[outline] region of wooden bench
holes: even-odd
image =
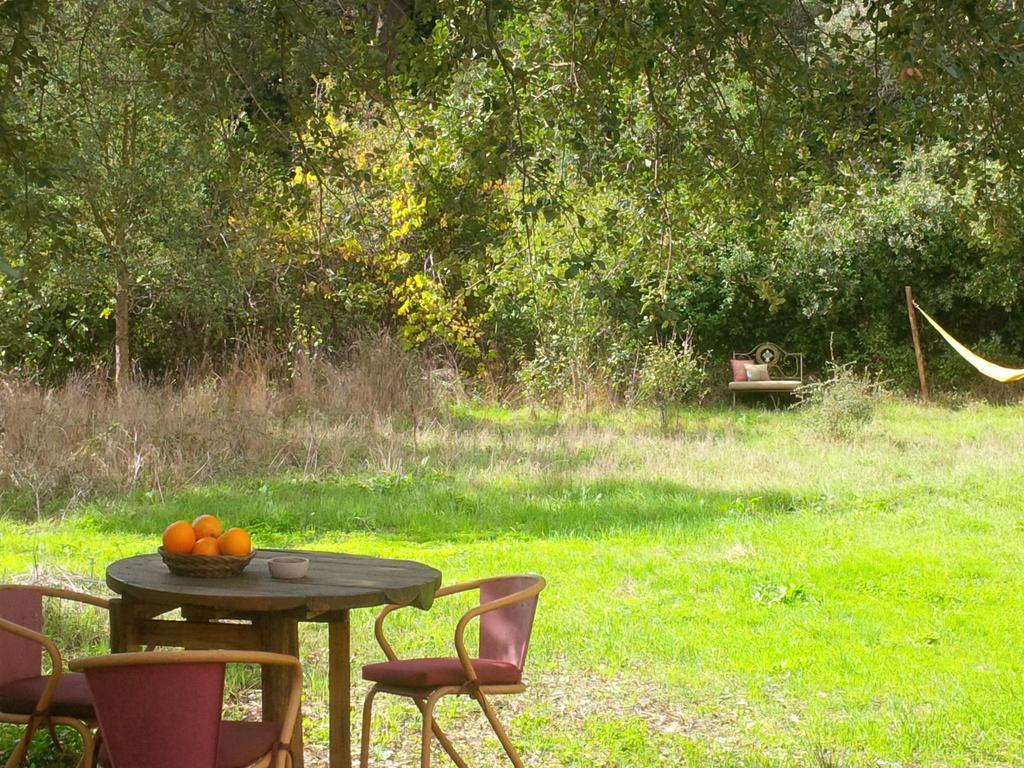
[[[768,365],[769,380],[761,381],[738,380],[735,372],[728,386],[732,393],[734,407],[738,393],[769,393],[774,397],[779,394],[791,394],[803,384],[803,354],[788,352],[772,342],[763,342],[748,352],[733,353],[732,360],[753,364]]]

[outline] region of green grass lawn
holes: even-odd
[[[621,412],[589,417],[463,407],[449,425],[417,434],[416,462],[401,459],[389,470],[313,479],[289,476],[252,478],[160,496],[154,493],[88,503],[64,518],[35,523],[0,517],[0,577],[101,579],[106,562],[154,548],[167,521],[209,511],[253,531],[258,545],[303,547],[416,559],[441,569],[446,583],[489,574],[537,571],[547,578],[527,670],[532,692],[502,707],[531,766],[780,765],[930,766],[1019,765],[1024,758],[1024,411],[1019,407],[976,407],[957,411],[889,404],[863,434],[845,443],[818,438],[795,413],[752,410],[685,412],[668,435],[660,433],[655,415]],[[320,765],[327,733],[324,634],[313,626],[302,635],[308,669],[307,764]],[[429,613],[397,614],[393,633],[406,653],[446,652],[460,605],[442,601]],[[375,739],[376,765],[412,765],[415,757],[414,709],[384,700]],[[476,765],[498,765],[500,752],[470,705],[443,707],[441,719],[463,734]],[[356,665],[381,658],[372,640],[372,611],[360,611],[353,624]],[[52,615],[69,646],[94,647],[97,628],[76,617]],[[35,765],[57,765],[41,735]]]

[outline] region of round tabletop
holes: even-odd
[[[175,607],[194,606],[247,613],[258,612],[299,612],[311,616],[336,611],[394,603],[428,609],[441,582],[441,575],[438,570],[414,561],[388,559],[329,552],[270,550],[260,549],[242,575],[224,578],[196,578],[171,574],[158,554],[142,555],[120,560],[108,566],[106,580],[111,590],[123,596],[155,605]],[[281,555],[298,555],[310,559],[308,576],[295,580],[272,579],[266,560]]]

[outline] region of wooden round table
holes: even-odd
[[[217,580],[171,575],[157,553],[118,560],[107,568],[107,585],[120,596],[110,602],[111,652],[128,652],[147,646],[271,651],[299,657],[298,622],[327,622],[329,642],[330,768],[347,768],[351,765],[350,610],[394,603],[429,609],[441,581],[440,571],[416,562],[324,552],[298,552],[279,550],[260,550],[242,575]],[[281,718],[287,697],[287,676],[279,670],[269,669],[263,671],[263,716],[267,719]],[[270,557],[295,554],[311,559],[308,576],[293,582],[271,579],[266,562]],[[301,728],[291,746],[296,768],[303,767]],[[157,617],[179,608],[185,621],[166,620]]]

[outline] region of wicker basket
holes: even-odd
[[[178,554],[166,552],[162,547],[157,550],[171,573],[181,576],[204,578],[222,578],[240,575],[254,558],[255,550],[245,556],[217,555],[206,556],[202,555]]]

